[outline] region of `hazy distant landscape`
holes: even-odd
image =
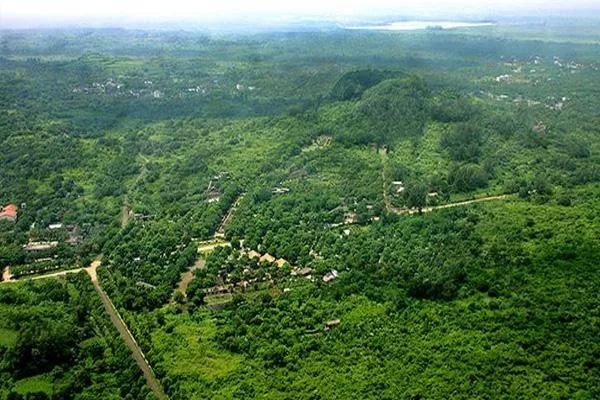
[[[430,30],[453,29],[482,27],[495,25],[490,22],[472,22],[450,21],[404,21],[402,22],[394,22],[383,25],[372,25],[354,26],[344,27],[347,29],[381,30],[396,31],[408,31],[430,29]]]
[[[454,17],[440,5],[440,15],[414,18],[376,11],[389,3],[374,2],[372,14],[316,15],[287,14],[237,18],[247,5],[239,4],[227,22],[189,19],[130,19],[122,15],[82,16],[27,17],[15,2],[4,10],[0,46],[0,399],[174,399],[600,399],[600,90],[600,27],[593,14],[557,16],[553,3],[537,14],[508,15],[514,11]],[[218,16],[219,4],[205,6]]]

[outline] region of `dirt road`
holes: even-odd
[[[89,267],[62,271],[23,279],[10,279],[10,273],[7,267],[3,273],[4,280],[3,283],[17,282],[31,280],[36,280],[64,276],[71,273],[77,273],[84,270],[88,273],[95,289],[100,297],[105,309],[113,324],[117,329],[125,344],[129,347],[138,366],[142,371],[148,385],[154,394],[159,399],[167,399],[149,364],[145,356],[140,348],[110,299],[104,291],[101,286],[98,279],[96,270],[101,264],[100,259],[96,259]]]
[[[409,215],[419,213],[419,210],[414,208],[397,208],[393,206],[387,192],[385,172],[385,164],[387,156],[387,147],[383,147],[379,149],[379,154],[381,159],[382,167],[383,195],[385,209],[391,213],[401,215]],[[436,206],[425,207],[420,210],[421,213],[426,213],[441,209],[464,206],[475,203],[497,200],[504,200],[514,195],[504,194],[506,195],[502,195],[483,197],[479,198]]]
[[[128,201],[128,197],[129,196],[125,195],[122,207],[121,214],[121,228],[125,228],[127,225],[129,221],[130,213],[130,209]]]
[[[65,270],[47,274],[35,276],[24,277],[20,279],[13,279],[7,267],[4,271],[3,275],[3,279],[2,283],[18,282],[30,280],[37,280],[49,278],[54,277],[60,277],[69,274],[73,273],[77,273],[85,269],[83,268],[78,268],[69,270]]]
[[[395,212],[396,209],[393,206],[389,198],[386,185],[385,170],[385,164],[387,156],[387,147],[383,147],[378,150],[380,157],[382,165],[382,172],[383,198],[385,207],[388,212]]]
[[[215,234],[215,236],[220,235],[224,235],[225,226],[227,225],[233,216],[233,215],[237,209],[241,200],[242,200],[245,195],[245,193],[243,193],[236,199],[228,211],[226,215],[223,219],[220,225]]]
[[[193,280],[193,275],[195,270],[198,269],[203,268],[205,264],[205,259],[199,259],[189,270],[181,274],[181,279],[178,285],[178,290],[182,292],[185,295],[190,282]]]
[[[85,268],[91,279],[94,287],[101,299],[106,312],[108,313],[113,324],[118,330],[121,337],[132,352],[134,358],[138,366],[142,371],[148,385],[154,394],[159,399],[167,399],[145,356],[140,348],[110,299],[103,290],[98,280],[96,270],[100,265],[100,261],[96,260],[89,267]]]

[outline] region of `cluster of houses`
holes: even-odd
[[[313,275],[315,271],[314,269],[306,266],[304,267],[291,266],[285,259],[281,258],[278,259],[268,253],[262,254],[254,250],[240,249],[240,255],[247,255],[250,259],[257,258],[260,262],[275,263],[279,269],[286,265],[290,265],[290,276],[299,276],[314,281]],[[229,275],[224,283],[208,288],[202,290],[207,295],[220,295],[233,292],[236,287],[241,288],[245,288],[254,283],[267,282],[274,283],[273,279],[270,273],[266,273],[266,279],[260,280],[256,278],[243,279],[235,284],[229,281]],[[340,274],[335,270],[331,270],[322,277],[323,282],[328,283],[337,278]],[[247,268],[243,272],[245,276],[251,271]],[[288,292],[289,288],[283,291]]]
[[[59,246],[59,241],[55,240],[51,241],[36,241],[30,239],[28,243],[23,246],[24,250],[30,253],[42,252],[42,251],[54,249]],[[67,240],[66,238],[65,243],[72,245],[76,245],[79,241],[79,232],[76,226],[70,225],[65,226],[61,223],[55,223],[48,225],[48,230],[52,230],[65,229],[68,235]]]
[[[17,217],[17,209],[16,205],[12,204],[9,204],[5,206],[0,206],[0,220],[4,220],[12,222],[16,221]]]
[[[127,96],[137,98],[150,96],[156,99],[164,98],[164,93],[156,89],[152,80],[144,80],[142,88],[139,84],[134,84],[134,89],[130,83],[128,88],[122,80],[123,77],[119,77],[119,80],[109,79],[104,82],[94,82],[90,84],[73,88],[71,93],[92,94],[103,94],[116,97]],[[180,99],[189,95],[195,95],[199,94],[205,96],[209,94],[211,83],[203,85],[192,84],[192,86],[184,86],[179,94]],[[236,83],[233,88],[236,92],[252,92],[258,88],[254,86],[249,86],[242,83]],[[217,79],[212,82],[215,88],[222,87]]]

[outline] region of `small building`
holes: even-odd
[[[297,273],[302,276],[305,276],[313,273],[314,271],[312,268],[308,267],[304,267],[297,272]]]
[[[278,268],[282,268],[287,262],[287,261],[281,258],[280,258],[275,261],[276,265],[277,263]]]
[[[356,217],[357,217],[356,213],[350,212],[348,212],[344,214],[344,224],[354,224],[356,221]]]
[[[400,193],[404,191],[405,189],[404,185],[402,181],[392,181],[391,183],[393,190],[394,188],[396,193]]]
[[[336,270],[332,270],[324,275],[323,277],[323,281],[326,283],[327,283],[337,278],[338,277],[338,273]]]
[[[136,284],[137,286],[142,287],[148,289],[156,289],[156,286],[142,281],[137,281]]]
[[[334,319],[336,320],[331,320],[327,322],[326,323],[326,328],[324,329],[328,330],[332,328],[333,327],[340,325],[341,321],[340,319]]]
[[[261,262],[266,261],[270,263],[272,263],[276,261],[275,257],[267,253],[267,254],[264,255],[259,259]]]
[[[247,254],[250,259],[255,258],[259,258],[260,260],[261,255],[257,251],[253,250],[249,250]]]
[[[272,190],[272,193],[277,194],[282,194],[287,193],[291,190],[289,188],[283,187],[277,187]]]
[[[0,220],[5,220],[13,222],[16,220],[17,216],[17,206],[11,203],[5,206],[0,206]]]
[[[63,224],[61,223],[53,223],[55,224],[51,224],[47,227],[51,230],[61,229],[63,226]]]
[[[50,249],[55,248],[58,246],[58,241],[42,242],[43,241],[36,242],[30,241],[28,244],[23,246],[25,250],[30,252],[35,251],[41,251]]]
[[[512,75],[508,74],[504,74],[506,75],[501,75],[496,77],[495,80],[496,82],[501,83],[512,83],[513,79]]]

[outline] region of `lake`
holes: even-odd
[[[395,22],[384,25],[373,25],[355,26],[345,27],[345,29],[362,30],[378,30],[401,31],[432,29],[453,29],[466,28],[490,26],[495,25],[490,22],[471,22],[449,21],[404,21],[402,22]]]

